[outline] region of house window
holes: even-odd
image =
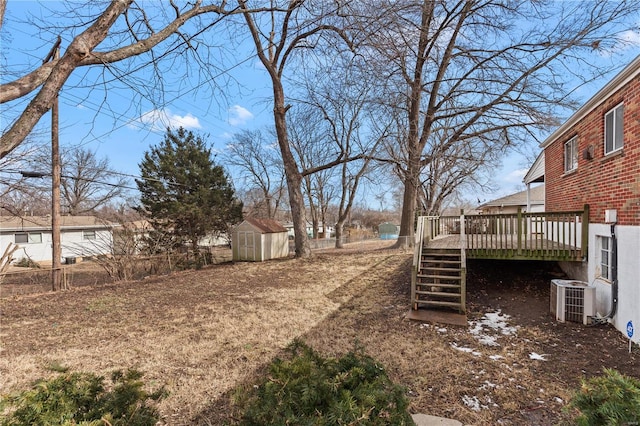
[[[620,104],[605,114],[605,155],[621,149],[623,148],[623,104]]]
[[[601,271],[600,276],[603,278],[608,280],[611,279],[611,237],[603,236],[598,236],[600,258],[599,261]]]
[[[568,172],[576,169],[578,165],[578,140],[577,135],[564,144],[564,171]]]
[[[83,239],[86,240],[95,240],[96,238],[96,234],[95,230],[87,230],[83,231]]]
[[[16,244],[29,244],[42,243],[42,234],[40,233],[17,233],[15,234],[15,238],[14,240]]]

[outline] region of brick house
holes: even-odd
[[[640,56],[638,56],[542,143],[544,167],[545,197],[545,210],[550,212],[582,209],[585,204],[589,205],[589,225],[588,252],[586,263],[567,262],[561,265],[573,279],[581,279],[597,287],[597,312],[604,316],[610,314],[615,327],[626,334],[630,324],[634,328],[632,340],[640,343],[640,239]],[[532,172],[525,179],[525,184],[540,180],[540,176]]]

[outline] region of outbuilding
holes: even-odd
[[[399,231],[399,225],[394,224],[387,222],[378,225],[379,235],[380,239],[385,240],[389,240],[398,239]]]
[[[232,234],[232,256],[234,261],[263,261],[273,259],[281,258],[289,256],[289,241],[287,229],[275,220],[267,219],[247,218],[235,228]]]

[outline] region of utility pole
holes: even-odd
[[[52,238],[52,290],[55,291],[61,288],[61,246],[60,223],[60,191],[61,171],[59,147],[59,102],[57,94],[51,108],[52,116],[51,127],[52,157],[52,195],[51,216]],[[44,62],[45,63],[52,59],[56,60],[59,59],[61,39],[59,35],[57,40]]]

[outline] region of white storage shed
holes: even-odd
[[[289,241],[287,229],[277,221],[268,219],[247,218],[235,228],[232,234],[232,251],[233,261],[263,261],[273,259],[281,258],[289,256]]]

